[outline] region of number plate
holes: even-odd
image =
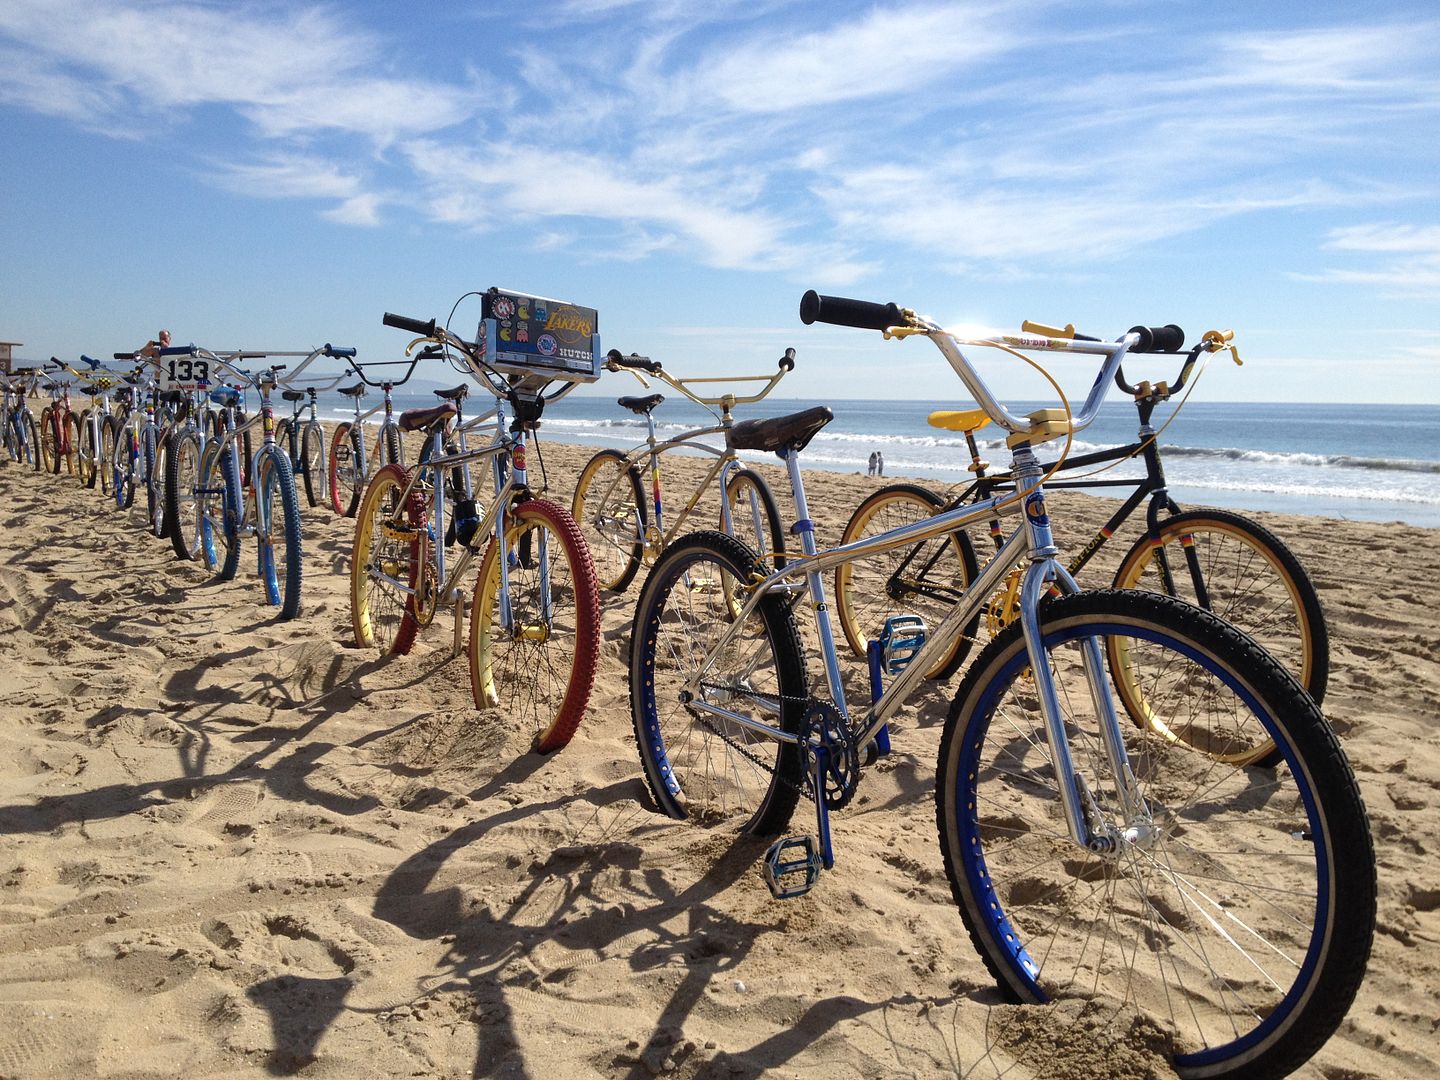
[[[160,379],[163,390],[191,390],[211,384],[210,362],[206,359],[186,356],[159,357]]]

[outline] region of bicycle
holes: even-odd
[[[16,368],[5,377],[1,407],[4,411],[3,434],[7,453],[12,460],[29,465],[36,470],[40,469],[39,436],[39,425],[29,407],[29,400],[38,378],[38,370],[33,368]]]
[[[114,472],[113,493],[118,509],[129,510],[135,505],[137,488],[143,484],[146,494],[146,528],[155,536],[165,535],[165,505],[156,467],[164,464],[162,441],[169,422],[167,410],[174,407],[179,395],[162,395],[156,381],[158,374],[154,365],[131,353],[116,353],[114,358],[124,360],[143,360],[133,373],[124,377],[131,399],[119,426],[111,459]]]
[[[531,488],[528,466],[532,440],[546,406],[599,375],[595,312],[563,302],[492,289],[482,295],[482,316],[476,341],[469,342],[436,323],[385,313],[383,323],[419,335],[406,354],[422,341],[431,342],[495,397],[495,410],[467,423],[461,417],[466,386],[442,392],[442,404],[401,414],[400,430],[421,433],[426,444],[418,465],[385,464],[369,483],[357,514],[351,569],[352,622],[358,645],[404,654],[442,606],[453,606],[455,647],[458,653],[465,599],[460,586],[478,555],[480,562],[472,593],[468,656],[473,700],[480,710],[504,705],[511,718],[535,730],[534,747],[544,753],[567,745],[584,715],[593,682],[600,640],[599,595],[589,551],[570,513]],[[488,509],[475,504],[468,479],[471,464],[489,464],[495,493]],[[490,419],[494,429],[488,445],[470,449],[466,432]],[[444,538],[452,534],[460,554],[447,569]],[[455,505],[454,529],[447,528],[447,502]],[[556,381],[565,385],[547,397],[545,391]]]
[[[801,319],[930,338],[992,421],[1007,430],[1014,490],[825,551],[816,545],[797,455],[831,417],[828,408],[734,425],[734,447],[780,454],[789,474],[803,554],[778,571],[718,531],[693,534],[671,543],[646,579],[633,619],[631,673],[632,718],[647,786],[662,813],[766,836],[782,831],[802,796],[815,806],[815,834],[779,838],[766,852],[763,869],[775,897],[803,895],[834,865],[829,814],[852,802],[863,768],[889,750],[889,720],[1020,562],[1018,614],[971,663],[944,723],[936,776],[936,817],[946,875],[970,939],[1008,1001],[1052,1005],[1092,1026],[1095,1009],[1126,1008],[1157,1016],[1175,1042],[1174,1067],[1182,1077],[1282,1076],[1310,1057],[1340,1024],[1362,981],[1377,914],[1374,850],[1358,785],[1335,736],[1300,683],[1240,630],[1181,600],[1136,590],[1080,593],[1053,543],[1037,446],[1088,426],[1125,354],[1167,344],[1169,330],[1129,332],[1113,343],[1012,335],[963,343],[1101,357],[1101,370],[1080,410],[1045,409],[1017,418],[997,402],[953,335],[910,310],[810,293],[801,302]],[[912,617],[894,619],[867,649],[870,703],[852,711],[847,702],[825,596],[825,575],[840,565],[954,533],[998,515],[1019,523],[933,629]],[[1281,761],[1270,770],[1233,766],[1118,718],[1111,682],[1126,683],[1174,731],[1189,723],[1218,741],[1259,725],[1276,742]],[[810,681],[795,615],[799,595],[808,601],[825,673]],[[711,582],[727,576],[744,601],[736,615]]]
[[[100,361],[82,354],[81,360],[89,370],[77,369],[52,357],[52,362],[81,381],[80,391],[90,397],[90,405],[80,412],[75,426],[78,434],[73,440],[75,447],[75,472],[83,487],[94,488],[99,483],[103,495],[110,496],[113,478],[109,459],[114,440],[114,423],[111,413],[110,394],[119,381],[110,373],[101,368]]]
[[[617,404],[646,419],[647,442],[627,452],[605,449],[594,455],[582,469],[572,500],[571,512],[581,527],[595,559],[600,588],[623,593],[642,565],[652,565],[666,545],[678,535],[704,494],[715,484],[722,495],[720,513],[722,532],[743,538],[769,565],[784,566],[784,532],[773,495],[760,473],[741,466],[731,445],[715,447],[698,440],[715,435],[726,436],[733,426],[734,406],[762,401],[794,365],[794,349],[786,349],[774,375],[679,379],[670,375],[659,362],[635,355],[626,357],[613,350],[607,354],[605,366],[610,371],[627,370],[648,387],[640,371],[660,379],[692,401],[712,412],[718,408],[717,425],[695,429],[658,443],[653,412],[665,400],[661,394],[619,397]],[[712,455],[716,459],[667,528],[664,520],[659,455],[680,447]],[[748,397],[730,393],[705,397],[692,388],[700,384],[761,382],[765,385]],[[647,505],[642,488],[640,463],[648,459],[653,500]]]
[[[41,461],[44,470],[58,476],[63,463],[67,475],[74,475],[76,471],[76,457],[79,441],[79,422],[71,407],[69,382],[52,379],[42,387],[51,394],[51,403],[43,409],[39,420]],[[53,356],[44,369],[53,373],[66,369],[62,362]]]
[[[326,463],[325,436],[316,411],[318,393],[335,389],[345,376],[344,372],[322,386],[310,385],[303,388],[289,388],[282,391],[282,399],[292,405],[292,416],[277,422],[276,440],[289,454],[295,474],[302,478],[307,501],[311,507],[319,506],[320,501],[327,498],[326,486],[328,475]],[[302,421],[302,413],[308,408],[309,418]]]
[[[1139,456],[1146,473],[1139,479],[1051,479],[1049,489],[1130,488],[1130,496],[1066,566],[1071,576],[1079,573],[1142,503],[1147,502],[1145,531],[1122,557],[1111,584],[1118,588],[1144,588],[1189,600],[1243,629],[1292,670],[1319,705],[1328,681],[1328,632],[1318,595],[1299,560],[1272,532],[1238,513],[1209,509],[1183,511],[1168,493],[1153,416],[1155,407],[1183,390],[1200,354],[1233,347],[1227,334],[1212,331],[1188,352],[1174,381],[1131,385],[1117,367],[1114,384],[1136,402],[1140,426],[1134,443],[1064,459],[1059,474]],[[975,577],[978,562],[970,535],[963,533],[894,552],[870,582],[856,582],[849,564],[836,568],[836,611],[846,640],[854,654],[863,656],[868,638],[878,633],[885,618],[897,609],[928,620],[943,612]],[[989,474],[975,437],[991,421],[983,409],[935,412],[928,418],[932,427],[964,433],[974,479],[945,498],[919,484],[904,482],[881,487],[856,507],[841,536],[842,544],[984,498],[1013,485],[1009,474]],[[991,632],[1013,618],[1016,574],[982,615]],[[975,637],[969,632],[957,639],[954,653],[940,658],[927,677],[948,678],[961,666]],[[1275,748],[1266,742],[1225,751],[1234,764],[1263,764],[1274,760]],[[1062,330],[1026,321],[1024,330],[1055,338],[1075,337],[1073,326]],[[997,521],[988,530],[997,547],[1002,535]],[[1150,722],[1137,705],[1129,710],[1138,722]],[[1053,463],[1041,463],[1048,475]]]
[[[199,458],[198,483],[187,493],[182,490],[181,501],[194,501],[194,515],[199,523],[199,549],[218,581],[232,580],[238,569],[243,538],[253,535],[257,544],[257,568],[269,604],[279,607],[278,620],[290,620],[300,612],[303,558],[298,493],[290,461],[275,439],[275,423],[271,395],[287,365],[271,363],[255,375],[236,366],[240,361],[303,357],[290,376],[295,378],[318,357],[352,357],[355,351],[326,345],[308,352],[234,352],[223,355],[191,345],[188,351],[194,363],[206,363],[208,376],[218,370],[259,391],[260,411],[248,420],[239,416],[240,391],[228,386],[212,392],[223,410],[223,433],[218,440],[208,442]],[[263,437],[246,469],[242,469],[243,438],[258,425]],[[242,477],[247,470],[253,482],[246,484]]]
[[[353,420],[338,423],[332,435],[329,457],[329,488],[332,508],[343,517],[354,517],[366,487],[372,476],[372,467],[404,463],[403,433],[394,415],[392,389],[407,380],[413,372],[415,360],[427,358],[424,349],[413,361],[372,362],[367,368],[409,364],[411,371],[399,382],[383,379],[377,383],[365,379],[351,387],[338,389],[337,393],[350,399],[354,412]],[[372,455],[367,453],[364,421],[383,409],[383,417]],[[359,404],[367,383],[382,389],[382,402],[362,413]],[[358,372],[358,365],[351,369]]]

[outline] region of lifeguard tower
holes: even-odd
[[[11,372],[12,354],[12,350],[21,346],[24,343],[16,342],[0,341],[0,373],[8,374]]]

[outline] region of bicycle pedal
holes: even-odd
[[[906,615],[887,618],[878,641],[882,651],[883,666],[886,673],[892,675],[900,673],[920,651],[928,637],[927,624],[918,616]]]
[[[775,899],[788,899],[803,895],[809,891],[819,879],[823,864],[814,836],[802,835],[782,838],[776,841],[767,849],[763,870],[767,886]]]

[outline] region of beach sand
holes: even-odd
[[[237,581],[217,585],[90,490],[4,464],[0,482],[0,1077],[651,1077],[857,1076],[1169,1077],[1157,1040],[1052,1022],[1046,1010],[1003,1006],[954,909],[936,843],[932,787],[941,723],[953,687],[928,686],[898,724],[895,754],[866,775],[855,804],[834,819],[838,864],[806,898],[773,901],[758,872],[763,846],[661,818],[649,807],[631,734],[624,656],[636,586],[606,604],[601,665],[589,714],[571,746],[552,757],[529,753],[529,735],[472,708],[465,659],[451,657],[451,620],[440,615],[408,657],[382,660],[352,643],[347,568],[353,522],[306,508],[304,612],[292,623],[273,622],[247,558]],[[1337,1078],[1440,1076],[1440,722],[1439,532],[1419,528],[1257,514],[1302,557],[1322,594],[1333,640],[1328,711],[1360,779],[1376,839],[1380,880],[1379,926],[1366,983],[1345,1024],[1299,1076]],[[815,471],[808,491],[825,540],[834,540],[854,504],[879,481]],[[1073,495],[1052,507],[1063,539],[1083,542],[1115,504]],[[564,502],[588,450],[545,444],[543,459],[555,495]],[[666,479],[677,486],[694,466],[677,460]]]

